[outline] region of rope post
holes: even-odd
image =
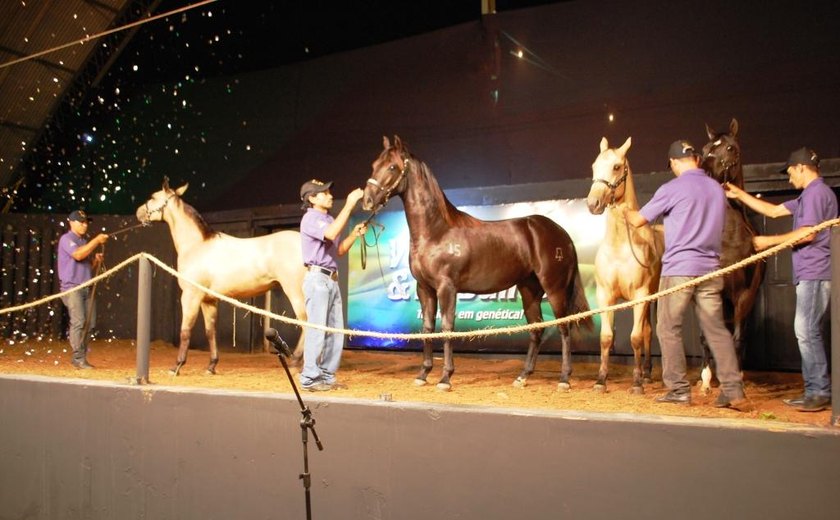
[[[149,261],[144,255],[139,258],[138,281],[138,293],[137,306],[136,375],[135,384],[149,383],[150,332],[151,314],[151,269]]]
[[[831,368],[832,404],[831,425],[840,427],[840,226],[832,226],[831,231],[830,247],[831,253],[831,294],[830,298],[831,354]]]

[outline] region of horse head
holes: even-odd
[[[395,136],[393,146],[388,138],[383,136],[383,150],[378,157],[372,164],[372,176],[367,180],[363,200],[363,209],[367,211],[377,211],[386,205],[391,196],[395,194],[400,195],[405,191],[408,185],[407,172],[411,155],[407,148],[403,144],[399,136]]]
[[[188,183],[174,190],[170,189],[168,177],[165,177],[162,185],[162,189],[152,194],[146,202],[137,208],[136,215],[139,222],[146,224],[155,221],[162,221],[164,216],[164,211],[175,197],[180,198],[188,187]]]
[[[740,146],[737,138],[738,128],[738,121],[734,118],[730,121],[729,132],[715,132],[707,123],[706,128],[707,134],[710,140],[703,148],[701,167],[719,183],[730,182],[739,186],[743,187],[743,177],[740,158]]]
[[[590,213],[597,215],[602,214],[606,207],[622,200],[626,192],[626,182],[629,171],[629,166],[626,155],[631,145],[631,140],[629,136],[622,146],[616,149],[610,149],[607,139],[603,137],[600,143],[600,153],[592,164],[593,180],[587,199],[587,203]]]

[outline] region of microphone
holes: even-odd
[[[292,353],[287,343],[285,342],[276,329],[272,328],[268,328],[265,333],[265,339],[269,341],[279,353],[284,355],[287,357],[291,357]]]

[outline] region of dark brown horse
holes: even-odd
[[[739,359],[743,360],[743,346],[745,323],[751,311],[764,274],[764,264],[759,262],[733,272],[724,277],[723,299],[724,303],[724,316],[731,331]],[[706,125],[707,134],[710,140],[703,148],[702,166],[708,174],[721,183],[729,182],[743,189],[744,183],[739,142],[737,138],[738,130],[738,121],[732,118],[728,132],[717,132]],[[755,232],[746,215],[744,207],[734,200],[729,199],[726,215],[720,262],[722,267],[726,267],[752,255],[756,252],[752,245],[752,238]],[[709,351],[704,338],[700,338],[704,348],[704,368],[710,358]],[[704,384],[703,391],[708,392],[708,387]]]
[[[559,317],[588,310],[578,266],[576,250],[567,232],[547,217],[538,215],[499,221],[482,221],[456,209],[445,196],[428,166],[410,153],[398,136],[392,145],[387,138],[383,138],[384,149],[372,165],[372,174],[365,189],[364,208],[369,211],[376,211],[386,204],[392,195],[398,195],[403,200],[410,236],[409,265],[415,279],[423,317],[423,332],[434,332],[437,307],[441,309],[443,333],[453,331],[457,295],[458,291],[479,294],[494,293],[516,285],[522,298],[524,313],[529,324],[542,321],[541,299],[546,295],[555,316]],[[528,352],[523,369],[513,385],[523,386],[534,369],[544,329],[531,330]],[[571,371],[569,325],[561,325],[562,361],[559,389],[568,390]],[[444,339],[444,371],[437,387],[442,390],[450,390],[454,366],[450,339]],[[431,341],[424,341],[423,364],[414,384],[424,385],[433,365]],[[583,323],[591,328],[592,320],[588,319]]]

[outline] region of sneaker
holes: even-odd
[[[753,410],[753,404],[742,394],[736,397],[729,397],[723,392],[721,392],[713,405],[718,408],[729,408],[737,411],[748,412]]]
[[[86,360],[81,360],[83,361],[72,361],[72,365],[76,368],[85,370],[90,369],[94,369],[95,367],[87,362]]]
[[[318,392],[329,391],[334,387],[326,383],[321,382],[317,382],[310,385],[302,385],[303,389],[310,392]]]
[[[796,407],[797,410],[803,412],[815,412],[827,409],[831,403],[831,396],[818,396],[809,396],[805,398],[802,404]]]
[[[804,402],[807,397],[803,394],[793,398],[783,399],[782,401],[784,404],[795,408],[801,406]]]
[[[690,393],[686,392],[680,392],[670,391],[662,396],[656,398],[655,401],[658,403],[663,403],[682,404],[689,405],[691,402],[691,398]]]

